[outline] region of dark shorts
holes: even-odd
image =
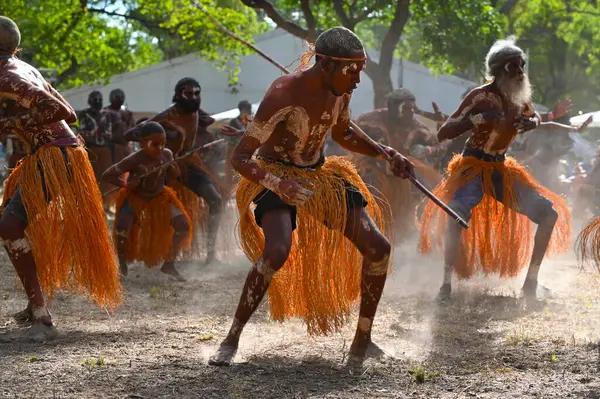
[[[278,195],[268,189],[264,189],[255,197],[253,201],[256,205],[254,212],[256,222],[259,227],[263,227],[261,221],[264,214],[270,210],[286,208],[290,210],[292,222],[292,231],[297,228],[296,216],[297,212],[296,207],[288,204],[281,199]],[[360,192],[355,186],[344,180],[345,189],[346,205],[347,212],[353,208],[359,206],[364,208],[369,204],[361,192]]]

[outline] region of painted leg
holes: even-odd
[[[3,240],[6,251],[22,283],[28,298],[28,305],[27,309],[19,313],[23,318],[25,315],[31,320],[33,324],[29,332],[29,338],[36,340],[45,340],[55,337],[57,333],[52,320],[52,316],[45,306],[45,302],[38,277],[35,263],[31,249],[25,235],[26,224],[17,216],[8,210],[0,219],[0,236]]]
[[[271,280],[276,271],[282,267],[288,257],[291,246],[292,229],[290,209],[288,208],[270,210],[264,214],[261,221],[265,238],[265,248],[262,256],[252,267],[247,277],[235,315],[232,325],[227,336],[220,346],[216,354],[209,359],[209,364],[217,366],[229,366],[232,362],[237,350],[241,333],[246,324],[259,305],[268,289]]]
[[[190,228],[189,224],[185,216],[179,212],[172,220],[172,225],[174,229],[172,244],[171,249],[171,253],[168,260],[165,261],[161,268],[162,272],[171,276],[181,282],[185,282],[186,280],[180,273],[175,266],[174,261],[175,260],[183,241],[186,237]]]
[[[349,212],[344,234],[356,246],[363,256],[362,278],[361,285],[361,301],[357,329],[349,352],[356,357],[361,357],[383,354],[382,350],[372,342],[371,332],[373,322],[382,293],[386,282],[391,246],[389,242],[378,229],[364,208],[360,207],[354,207]]]

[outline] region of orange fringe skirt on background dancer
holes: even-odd
[[[272,318],[279,321],[294,317],[302,318],[306,321],[309,334],[327,334],[340,329],[346,322],[353,306],[359,301],[362,264],[362,255],[343,234],[347,218],[345,200],[345,181],[358,188],[368,201],[367,210],[378,226],[383,224],[382,211],[350,162],[340,157],[329,156],[323,165],[315,169],[306,169],[258,160],[261,167],[276,176],[283,178],[303,178],[314,184],[313,195],[305,204],[297,208],[297,229],[293,232],[291,253],[285,264],[274,276],[268,291]],[[261,186],[243,178],[237,188],[236,200],[240,215],[239,236],[243,250],[252,262],[257,262],[264,248],[264,236],[254,217],[252,205],[254,199],[265,189]]]
[[[514,210],[518,205],[515,187],[516,183],[533,188],[552,202],[558,217],[546,254],[548,256],[566,252],[571,244],[570,214],[564,199],[536,182],[514,158],[508,156],[504,162],[488,162],[469,156],[455,155],[448,167],[448,177],[434,190],[434,194],[446,203],[450,203],[458,189],[474,179],[482,178],[483,200],[473,209],[469,228],[462,231],[462,250],[454,265],[454,270],[458,278],[467,279],[479,272],[486,274],[497,274],[503,278],[516,277],[528,263],[531,257],[534,241],[534,224],[527,217]],[[446,216],[438,207],[430,201],[426,204],[420,223],[420,253],[429,253],[434,246],[442,250],[448,221]],[[492,179],[493,170],[499,171],[502,177],[503,202],[496,201],[493,196],[495,188]]]
[[[161,193],[150,199],[145,198],[126,188],[119,189],[116,199],[116,211],[115,220],[119,220],[119,213],[126,201],[133,211],[135,221],[129,235],[127,249],[127,261],[141,261],[149,268],[155,267],[165,261],[171,260],[172,246],[174,230],[172,226],[172,218],[171,207],[174,206],[179,209],[191,227],[191,220],[174,190],[166,187]],[[192,242],[192,228],[190,228],[186,237],[181,243],[180,248],[176,248],[175,251],[181,251],[189,248]],[[115,222],[113,234],[116,243],[117,226]]]

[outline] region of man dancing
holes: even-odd
[[[79,124],[77,131],[85,140],[86,147],[90,155],[92,166],[101,191],[103,193],[109,190],[110,186],[105,182],[102,181],[102,175],[113,163],[111,150],[109,147],[111,138],[108,133],[111,127],[108,120],[106,113],[102,112],[103,99],[102,95],[99,91],[95,90],[88,95],[88,108],[77,113]],[[109,212],[109,204],[105,202],[105,211]]]
[[[433,187],[441,181],[441,175],[427,163],[433,163],[434,159],[445,152],[448,143],[438,143],[438,139],[429,129],[415,117],[415,103],[416,99],[413,93],[406,89],[402,88],[389,93],[387,97],[387,108],[377,109],[359,116],[356,120],[357,124],[373,138],[382,144],[390,146],[404,153],[413,155],[419,160],[414,160],[416,173]],[[387,162],[369,157],[357,156],[355,158],[361,176],[365,182],[383,197],[390,205],[393,217],[385,218],[388,223],[386,230],[398,240],[403,240],[409,238],[410,233],[414,233],[416,229],[414,214],[416,206],[419,200],[413,194],[412,185],[408,179],[400,182],[388,173]],[[400,231],[404,234],[394,234]]]
[[[172,151],[174,156],[191,150],[196,144],[199,121],[199,112],[201,100],[201,89],[199,83],[194,78],[183,78],[176,84],[173,99],[173,104],[167,109],[147,120],[160,123],[167,132],[167,147]],[[181,183],[195,195],[192,201],[186,200],[185,192],[180,198],[192,220],[194,228],[199,225],[201,214],[199,210],[200,204],[198,199],[205,199],[209,209],[209,219],[207,235],[207,264],[214,260],[216,237],[219,229],[223,199],[219,188],[198,155],[197,153],[177,163],[181,171]],[[139,141],[139,134],[145,123],[141,123],[126,133],[127,140]],[[192,207],[196,209],[188,209]]]
[[[32,338],[45,339],[55,334],[52,318],[45,305],[43,292],[52,297],[56,290],[70,288],[85,291],[102,306],[116,306],[121,300],[121,290],[117,265],[104,216],[101,195],[85,149],[66,124],[76,122],[76,114],[63,97],[46,82],[38,71],[15,57],[20,40],[20,33],[15,23],[7,17],[0,17],[0,96],[15,102],[14,112],[0,120],[0,133],[12,132],[26,145],[28,154],[17,166],[5,182],[2,215],[0,219],[0,236],[29,298],[28,308],[15,316],[21,319],[33,321]]]
[[[349,104],[353,90],[357,87],[366,58],[362,42],[355,34],[346,28],[336,27],[322,33],[315,42],[316,63],[308,69],[309,57],[304,57],[303,70],[277,79],[271,85],[254,118],[233,154],[232,165],[244,177],[238,187],[236,196],[240,217],[240,234],[244,251],[254,263],[245,283],[230,331],[217,352],[208,362],[212,365],[229,365],[236,353],[241,332],[269,288],[272,318],[280,321],[290,317],[303,317],[311,334],[325,334],[339,329],[348,318],[353,304],[361,297],[359,323],[351,349],[352,354],[362,357],[369,348],[377,349],[371,341],[371,326],[385,284],[391,247],[374,220],[381,215],[371,195],[352,164],[340,157],[324,157],[324,144],[330,129],[335,140],[348,150],[375,157],[381,157],[378,147],[354,132],[349,126]],[[412,164],[396,151],[387,146],[386,151],[393,157],[392,170],[400,177],[412,172]]]
[[[470,278],[476,271],[498,274],[502,277],[516,277],[530,259],[523,291],[528,296],[536,295],[540,265],[545,255],[567,250],[571,240],[570,216],[564,200],[539,184],[512,157],[506,157],[506,151],[517,134],[533,129],[540,124],[540,116],[534,112],[531,102],[531,87],[524,71],[525,55],[512,39],[496,41],[486,57],[487,74],[492,81],[471,91],[438,132],[439,141],[453,139],[467,132],[472,132],[461,155],[455,155],[448,167],[448,177],[436,188],[435,193],[466,220],[472,219],[469,229],[461,232],[457,224],[448,222],[429,201],[422,215],[420,249],[422,253],[429,252],[432,246],[432,234],[436,234],[435,241],[440,247],[445,245],[445,267],[443,284],[440,290],[440,300],[449,297],[451,290],[451,277],[453,270],[459,278]],[[549,130],[575,129],[568,126],[547,122]],[[539,225],[535,235],[533,223]]]

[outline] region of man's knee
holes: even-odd
[[[281,243],[266,245],[262,256],[263,260],[269,267],[275,271],[280,269],[288,258],[291,247],[291,244]]]
[[[7,213],[0,218],[0,237],[3,241],[7,241],[19,239],[24,237],[25,223],[21,219],[16,216],[9,213]]]
[[[189,231],[190,227],[190,225],[184,215],[177,215],[173,220],[172,224],[176,234],[185,234]]]
[[[544,198],[539,201],[536,201],[535,205],[531,207],[531,210],[528,215],[531,220],[535,223],[538,224],[554,225],[556,222],[559,216],[556,210],[554,209],[553,202],[546,198]]]

